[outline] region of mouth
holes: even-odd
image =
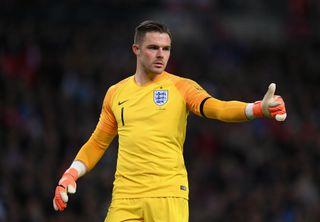
[[[163,62],[155,62],[154,65],[158,68],[162,68],[164,66]]]

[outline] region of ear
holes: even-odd
[[[137,57],[140,53],[140,46],[137,44],[133,44],[132,47],[133,52]]]

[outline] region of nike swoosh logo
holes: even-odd
[[[120,102],[119,100],[118,104],[119,106],[128,101],[129,100],[126,100],[122,101]]]

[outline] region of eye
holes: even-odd
[[[165,47],[162,49],[165,51],[170,51],[171,47],[169,46]]]
[[[160,48],[159,47],[155,45],[150,45],[149,44],[148,49],[156,50]]]

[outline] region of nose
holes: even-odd
[[[156,53],[157,58],[163,58],[163,49],[161,48],[160,47],[157,51],[157,55]]]

